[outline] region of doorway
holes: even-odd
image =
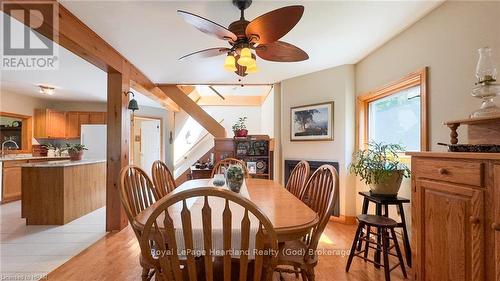
[[[162,145],[162,120],[157,118],[134,116],[132,124],[133,126],[132,131],[132,163],[140,167],[151,177],[151,168],[154,161],[159,160],[163,160]]]

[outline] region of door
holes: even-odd
[[[484,221],[483,190],[468,188],[459,185],[423,180],[417,180],[415,203],[417,208],[414,215],[417,219],[414,223],[418,256],[416,272],[416,280],[434,281],[443,280],[466,281],[483,280],[484,268],[483,252],[484,254]]]
[[[66,116],[65,112],[60,111],[48,110],[48,126],[49,130],[48,135],[49,138],[64,138],[66,134],[65,135],[66,123]]]
[[[141,136],[140,149],[140,167],[144,170],[150,175],[153,162],[161,159],[161,145],[160,124],[160,120],[141,120],[140,125]]]
[[[90,112],[89,115],[89,123],[92,124],[103,124],[107,123],[105,121],[105,112]]]
[[[78,112],[69,112],[67,113],[66,126],[66,137],[69,138],[76,138],[80,136],[79,132],[80,128],[79,123],[79,116]]]

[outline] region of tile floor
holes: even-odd
[[[0,205],[0,280],[35,280],[42,279],[47,274],[61,265],[106,235],[105,228],[105,208],[99,209],[67,224],[62,226],[26,226],[25,219],[20,218],[20,201]]]

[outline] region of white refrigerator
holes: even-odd
[[[81,128],[81,137],[80,135],[81,142],[88,150],[85,151],[83,155],[83,159],[102,160],[106,160],[107,144],[107,125],[82,125]]]

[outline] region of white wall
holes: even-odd
[[[340,191],[340,214],[351,216],[355,214],[354,183],[347,170],[354,147],[354,88],[354,65],[344,65],[286,80],[281,82],[281,129],[282,161],[289,159],[320,160],[339,161]],[[312,141],[290,142],[290,107],[319,103],[328,101],[334,101],[334,141]]]
[[[275,105],[275,92],[276,91],[272,90],[261,105],[261,121],[260,119],[261,125],[261,134],[269,135],[272,139],[275,135],[274,121]]]

